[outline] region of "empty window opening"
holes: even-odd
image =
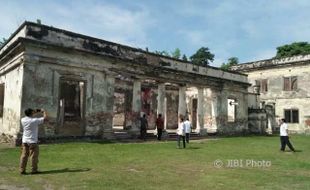
[[[115,92],[114,95],[114,104],[113,109],[114,113],[113,120],[113,127],[116,128],[121,127],[122,129],[125,124],[125,93]]]
[[[294,76],[290,77],[284,77],[284,83],[283,90],[286,91],[293,91],[297,90],[297,76]]]
[[[227,110],[228,118],[228,122],[235,122],[236,116],[236,107],[237,103],[235,99],[229,99],[231,98],[227,99]]]
[[[299,110],[297,109],[285,109],[284,112],[285,119],[287,123],[299,123]]]
[[[84,101],[83,103],[84,97],[84,86],[85,86],[84,82],[79,81],[67,80],[63,80],[65,81],[61,81],[60,90],[60,108],[62,109],[64,121],[81,120],[83,117],[84,106],[83,108]]]

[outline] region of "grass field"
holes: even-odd
[[[39,168],[43,174],[21,176],[18,172],[18,167],[20,148],[10,148],[0,145],[0,189],[109,189],[130,189],[134,190],[157,189],[168,190],[187,189],[200,190],[213,189],[250,189],[254,190],[259,189],[286,189],[310,189],[310,136],[293,136],[291,140],[296,149],[301,151],[295,153],[279,151],[279,137],[242,137],[211,139],[192,141],[186,149],[176,149],[176,142],[157,142],[153,141],[142,143],[90,143],[84,142],[40,145],[40,159]]]

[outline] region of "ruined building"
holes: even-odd
[[[215,131],[219,134],[239,134],[248,132],[248,88],[249,84],[246,75],[233,72],[226,72],[217,68],[197,66],[183,61],[147,52],[142,50],[67,31],[56,28],[29,22],[24,22],[0,50],[0,133],[2,139],[14,141],[18,138],[21,132],[20,120],[26,108],[43,108],[49,113],[49,121],[40,128],[39,137],[92,136],[107,139],[115,138],[115,128],[120,127],[129,134],[133,136],[139,134],[139,119],[142,113],[146,113],[149,123],[149,130],[155,129],[154,120],[159,112],[165,117],[165,129],[174,131],[178,124],[178,115],[187,116],[191,119],[196,133],[204,134],[208,131]]]
[[[300,55],[302,56],[297,56],[278,59],[273,59],[258,61],[237,65],[232,67],[231,70],[243,72],[248,75],[249,82],[253,85],[249,86],[249,91],[255,91],[259,90],[261,105],[266,108],[267,112],[271,113],[275,113],[275,118],[269,121],[269,125],[276,125],[277,120],[281,118],[285,118],[289,125],[289,131],[297,133],[310,133],[310,90],[309,86],[310,80],[310,55]]]

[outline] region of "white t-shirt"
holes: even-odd
[[[280,136],[288,136],[287,131],[288,127],[286,123],[282,123],[280,126]]]
[[[43,124],[44,120],[44,117],[38,118],[32,118],[27,116],[21,119],[21,123],[23,128],[23,133],[22,142],[25,143],[37,143],[38,141],[38,126],[39,124]]]
[[[191,124],[189,120],[187,120],[184,122],[185,128],[185,133],[190,133],[191,131]]]
[[[177,131],[177,134],[180,135],[184,136],[185,134],[185,127],[184,122],[180,122],[182,123],[179,123]]]

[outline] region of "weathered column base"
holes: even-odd
[[[198,130],[197,129],[197,133],[201,136],[207,136],[207,129],[206,128],[202,128]]]
[[[140,135],[140,129],[136,127],[132,127],[132,128],[127,131],[127,132],[130,136],[132,138],[138,138]]]
[[[116,139],[114,133],[112,129],[104,129],[103,133],[101,137],[103,139],[108,140],[112,140]]]

